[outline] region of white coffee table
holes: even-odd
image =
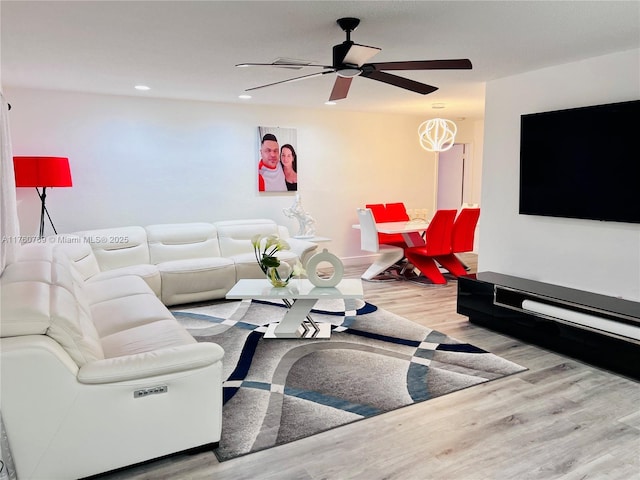
[[[274,287],[265,279],[241,279],[236,284],[226,295],[226,299],[236,299],[245,300],[249,299],[270,300],[279,299],[283,300],[288,310],[281,322],[268,325],[264,338],[329,338],[331,333],[331,324],[323,322],[317,323],[311,318],[310,311],[319,299],[363,299],[362,281],[358,279],[343,279],[336,287],[317,287],[305,279],[293,279],[287,287],[279,288]]]

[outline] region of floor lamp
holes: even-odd
[[[57,233],[46,206],[46,189],[49,187],[72,187],[72,180],[69,165],[68,158],[64,157],[23,156],[14,157],[14,166],[16,187],[35,187],[41,202],[41,209],[39,233],[39,238],[44,238],[45,213],[56,235]],[[38,189],[42,186],[42,192]]]

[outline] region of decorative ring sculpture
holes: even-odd
[[[323,251],[312,256],[307,263],[306,270],[308,279],[315,287],[334,287],[342,280],[344,272],[344,267],[340,259],[326,249],[323,249]],[[332,276],[328,278],[322,278],[318,276],[317,267],[322,262],[329,262],[333,267],[334,272]]]

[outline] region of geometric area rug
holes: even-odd
[[[320,300],[312,311],[313,320],[332,323],[331,339],[264,339],[263,334],[270,323],[281,321],[287,307],[279,301],[224,301],[211,304],[176,307],[171,312],[199,342],[215,342],[225,350],[223,362],[224,398],[221,445],[214,451],[219,462],[297,440],[327,430],[525,370],[525,368],[474,346],[459,341],[363,301],[349,300]]]

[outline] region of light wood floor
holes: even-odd
[[[220,463],[211,452],[176,456],[108,475],[105,479],[332,480],[356,479],[371,480],[393,479],[404,480],[600,479],[640,479],[640,384],[630,379],[524,343],[471,324],[456,312],[456,284],[455,280],[446,286],[420,286],[406,282],[378,283],[364,282],[365,299],[373,304],[477,346],[527,367],[528,371],[384,414],[285,445]],[[346,276],[358,279],[364,267],[347,267]],[[474,269],[476,257],[468,253],[463,259]]]

